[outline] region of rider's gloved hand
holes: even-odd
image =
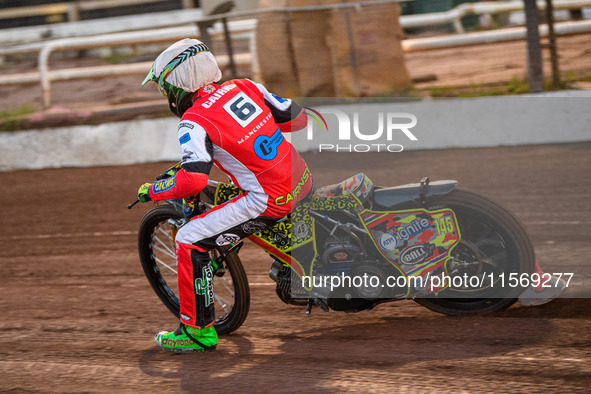
[[[148,202],[151,201],[149,190],[152,184],[153,183],[143,183],[145,184],[141,185],[138,191],[138,200],[142,203]]]
[[[175,175],[181,168],[181,163],[178,163],[178,164],[170,168],[164,172],[160,175],[156,177],[156,180],[160,180],[169,178]]]

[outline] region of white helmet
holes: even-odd
[[[219,81],[223,77],[214,57],[207,46],[198,40],[186,38],[175,43],[162,52],[156,59],[151,70],[143,81],[142,86],[149,81],[154,81],[158,83],[159,91],[168,98],[170,110],[179,117],[192,105],[193,93],[208,84]]]

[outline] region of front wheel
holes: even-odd
[[[178,296],[177,268],[174,238],[178,230],[185,222],[184,216],[170,205],[160,205],[147,212],[141,223],[138,238],[139,255],[144,272],[151,286],[164,305],[178,318],[180,314],[180,308]],[[217,271],[214,277],[214,286],[216,310],[216,320],[214,325],[219,335],[228,334],[238,329],[247,317],[250,301],[250,294],[247,276],[237,253],[233,251],[226,256],[223,267]],[[221,247],[210,252],[212,258],[216,258],[228,247]]]
[[[460,243],[454,247],[445,268],[447,275],[452,276],[478,277],[483,279],[483,285],[477,288],[469,287],[451,287],[444,290],[435,297],[423,298],[415,298],[416,302],[434,311],[450,315],[469,315],[485,313],[507,308],[517,301],[517,297],[525,289],[506,280],[512,275],[531,274],[534,270],[535,256],[532,244],[523,226],[515,216],[497,203],[482,195],[468,190],[458,189],[439,199],[429,209],[451,208],[455,213],[461,236]]]

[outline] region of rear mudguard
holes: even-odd
[[[423,208],[430,205],[440,197],[448,194],[456,188],[458,182],[454,180],[442,180],[430,182],[426,184],[420,183],[384,188],[376,188],[374,191],[374,210],[397,210],[406,209]]]

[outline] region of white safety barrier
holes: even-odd
[[[46,43],[39,54],[39,72],[0,75],[0,84],[16,84],[40,81],[43,92],[43,100],[45,108],[49,108],[51,104],[51,96],[50,87],[51,81],[148,73],[151,62],[64,69],[51,71],[48,64],[50,54],[56,50],[102,47],[112,45],[136,45],[148,43],[166,42],[187,37],[199,37],[198,29],[194,26],[149,31],[130,32],[90,37],[77,37],[51,41]],[[525,39],[526,29],[522,27],[490,31],[402,40],[402,47],[405,52],[412,52],[444,48]],[[234,55],[234,63],[240,66],[250,66],[255,80],[260,70],[256,53],[255,32],[250,30],[251,21],[241,21],[241,23],[231,24],[229,30],[235,39],[249,39],[249,52],[240,54]],[[577,22],[564,22],[555,24],[555,31],[557,35],[567,35],[591,32],[591,21],[581,21]],[[223,55],[216,57],[221,66],[229,65],[230,60],[228,56]],[[547,25],[542,25],[539,30],[542,37],[547,36],[548,30]],[[213,32],[212,36],[224,34],[221,30]]]
[[[157,13],[141,14],[88,20],[82,21],[7,29],[0,31],[0,42],[7,50],[6,45],[23,44],[29,43],[26,47],[38,52],[44,41],[51,39],[58,39],[71,37],[90,36],[135,30],[156,29],[165,27],[178,26],[191,23],[203,17],[202,9],[187,9],[181,10],[169,11],[165,13]]]
[[[147,72],[148,67],[143,64],[112,65],[85,69],[70,69],[50,72],[48,65],[50,55],[54,50],[85,49],[109,46],[136,45],[148,43],[167,42],[186,37],[200,37],[198,28],[194,24],[185,26],[156,30],[133,31],[121,33],[80,37],[73,37],[15,47],[0,48],[0,55],[39,51],[39,73],[11,74],[0,76],[0,84],[10,84],[27,83],[40,80],[43,92],[43,100],[45,108],[49,108],[51,104],[50,82],[56,80],[123,75]],[[461,17],[471,14],[492,14],[523,9],[522,1],[466,3],[446,12],[404,16],[399,19],[403,27],[414,27],[453,22],[457,31],[464,31],[461,27]],[[516,28],[474,33],[412,39],[402,41],[403,49],[407,52],[483,43],[523,39],[526,33],[525,28]],[[258,14],[290,10],[306,11],[350,7],[359,7],[363,5],[388,3],[396,0],[378,0],[365,3],[351,3],[320,6],[296,7],[281,9],[267,9],[230,13],[212,17],[203,17],[201,10],[191,10],[173,11],[176,25],[188,22],[211,21],[221,17],[254,16]],[[256,19],[231,21],[228,26],[229,33],[234,39],[245,38],[249,40],[249,55],[243,55],[238,59],[238,63],[251,65],[255,79],[260,70],[256,53]],[[591,21],[556,23],[556,31],[558,35],[574,34],[591,31]],[[591,0],[561,0],[555,2],[556,9],[571,9],[591,5]],[[154,17],[148,14],[135,16],[125,24],[117,23],[118,29],[133,30],[139,28],[138,22]],[[208,31],[213,36],[225,34],[220,23]],[[170,24],[168,16],[152,22],[154,26]],[[230,63],[230,58],[220,57],[221,64]],[[547,35],[547,26],[541,26],[541,35]],[[545,1],[538,1],[538,7],[545,7]],[[99,28],[104,30],[105,23],[98,23]],[[102,20],[79,22],[82,23],[96,23]]]
[[[61,38],[81,36],[88,36],[135,30],[142,30],[176,26],[195,22],[203,17],[202,9],[186,9],[166,12],[81,21],[20,28],[4,29],[0,31],[0,45],[10,45],[28,43],[30,48],[40,49],[40,43],[48,38]],[[489,1],[470,3],[463,3],[448,11],[413,15],[404,15],[400,17],[400,23],[403,28],[410,28],[430,26],[444,24],[453,24],[458,34],[464,31],[461,21],[462,17],[469,15],[492,15],[523,10],[523,0],[513,0],[511,1]],[[591,7],[591,0],[553,0],[554,10],[580,9],[584,7]],[[545,9],[545,0],[537,0],[539,10]],[[253,18],[258,12],[264,12],[268,10],[260,10],[243,14]],[[298,9],[314,9],[314,7],[298,7]],[[255,24],[250,27],[254,30]],[[237,13],[229,13],[230,16]],[[273,12],[282,11],[277,9]]]
[[[39,53],[38,60],[39,73],[11,74],[0,76],[0,84],[8,84],[27,83],[40,80],[43,92],[43,100],[45,108],[49,108],[51,104],[50,84],[52,80],[65,80],[70,79],[147,73],[152,63],[138,63],[65,69],[52,71],[49,70],[49,58],[52,52],[59,50],[86,49],[109,46],[136,45],[173,41],[187,37],[200,37],[198,28],[194,25],[190,26],[146,31],[136,31],[88,37],[74,37],[46,42]],[[254,34],[248,21],[240,21],[230,25],[228,29],[234,39],[249,39],[249,53],[234,55],[234,62],[240,66],[251,66],[254,74],[258,72],[258,62],[255,56],[256,52]],[[215,58],[222,67],[230,63],[229,56],[222,55]],[[224,35],[221,27],[217,26],[209,33],[213,37]]]
[[[11,84],[28,83],[39,80],[42,86],[44,107],[49,108],[51,104],[50,84],[52,80],[60,80],[146,73],[150,66],[144,63],[104,66],[100,67],[69,69],[50,72],[48,63],[50,54],[55,50],[84,49],[102,47],[167,42],[186,37],[200,37],[198,29],[194,24],[180,27],[155,30],[135,31],[86,37],[73,37],[10,48],[0,48],[0,55],[34,51],[39,50],[39,73],[11,74],[0,76],[0,84]],[[403,50],[409,52],[467,45],[523,39],[526,34],[526,29],[522,27],[481,32],[404,40],[402,44]],[[400,19],[402,27],[412,27],[452,22],[461,24],[461,17],[472,13],[487,14],[523,9],[522,1],[510,1],[501,3],[488,2],[463,4],[447,12],[405,16]],[[221,17],[253,16],[257,14],[276,12],[283,10],[312,11],[318,9],[328,9],[387,3],[397,0],[377,0],[365,3],[351,3],[320,6],[296,7],[281,9],[268,9],[230,13],[204,18],[200,10],[183,10],[182,17],[178,16],[178,23],[188,22],[211,21]],[[239,65],[250,65],[255,80],[260,70],[256,50],[256,19],[229,22],[228,32],[235,39],[249,39],[249,53],[239,55],[234,61]],[[556,23],[555,28],[557,35],[577,34],[591,31],[591,21]],[[591,5],[591,0],[556,0],[556,9],[579,8],[586,5]],[[219,22],[209,31],[212,36],[225,34]],[[230,64],[230,58],[221,55],[218,59],[222,65]],[[548,27],[542,24],[540,31],[542,36],[547,35]],[[540,1],[537,5],[543,8],[545,1]],[[133,23],[126,28],[133,29]],[[145,15],[140,15],[136,17],[140,19]]]
[[[418,140],[412,142],[401,133],[396,133],[391,141],[385,139],[373,141],[356,141],[364,145],[393,143],[402,145],[404,150],[429,149],[574,142],[591,140],[589,129],[591,122],[591,91],[565,91],[526,96],[490,97],[471,99],[449,99],[391,104],[355,104],[352,109],[362,114],[395,112],[414,115],[418,122],[410,129]],[[72,166],[119,165],[139,163],[178,160],[181,154],[176,132],[177,118],[169,118],[110,123],[92,126],[78,126],[43,130],[8,133],[0,133],[0,170],[31,169]],[[338,141],[338,131],[330,127],[328,132],[317,133],[313,140],[295,138],[294,144],[299,151],[318,151],[319,144],[339,144],[343,153],[353,149],[347,147],[356,142],[352,140]],[[375,132],[377,121],[371,121],[371,130],[360,130],[367,135]],[[336,107],[315,107],[320,111],[332,110]],[[335,120],[324,114],[330,124]],[[302,131],[293,134],[307,133]]]
[[[469,33],[464,33],[442,36],[402,40],[402,47],[405,52],[413,52],[445,48],[509,41],[522,40],[526,38],[526,27],[515,27],[488,31]],[[579,21],[575,22],[561,22],[554,25],[556,35],[561,36],[585,33],[591,32],[591,21]],[[544,37],[548,36],[548,25],[540,25],[539,30],[540,36]]]
[[[74,1],[67,3],[63,2],[59,3],[43,4],[15,7],[4,8],[0,10],[0,19],[11,19],[35,16],[51,16],[63,14],[67,14],[68,20],[73,21],[79,20],[81,11],[98,10],[103,10],[109,8],[128,6],[142,6],[149,3],[153,3],[163,1],[161,0],[87,0],[82,1]]]
[[[420,27],[452,23],[457,33],[463,33],[464,29],[461,20],[464,16],[473,15],[490,15],[519,11],[523,11],[524,7],[523,0],[516,0],[517,1],[485,2],[463,3],[448,11],[433,13],[410,15],[401,16],[400,21],[403,28]],[[553,0],[553,6],[555,10],[568,10],[591,6],[591,1],[587,0]],[[543,10],[546,8],[546,0],[537,0],[538,9]]]

